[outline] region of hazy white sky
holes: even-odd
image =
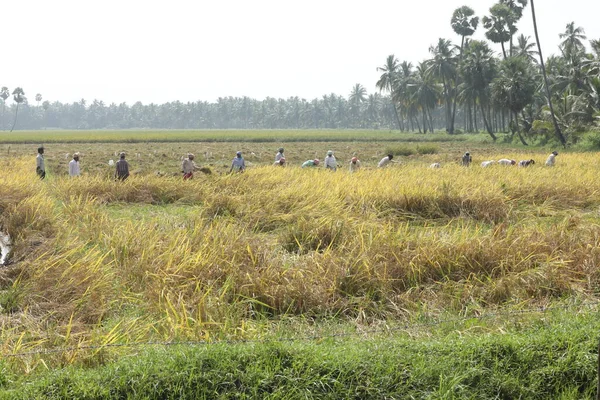
[[[347,96],[355,83],[361,83],[372,93],[379,75],[375,68],[383,65],[388,54],[415,63],[429,57],[428,48],[441,37],[460,42],[449,25],[453,9],[465,5],[472,7],[480,17],[486,14],[494,0],[421,0],[413,1],[385,0],[353,1],[343,0],[101,0],[2,0],[3,61],[0,67],[0,86],[22,87],[31,102],[37,92],[46,100],[73,101],[84,98],[88,101],[162,103],[169,101],[214,101],[220,96],[247,96],[255,98],[300,96],[309,100],[331,92]],[[536,9],[544,56],[557,53],[558,35],[571,20],[584,28],[589,39],[600,39],[600,0],[537,0]],[[530,5],[519,25],[520,32],[533,37]],[[475,38],[484,38],[481,24]],[[499,52],[500,45],[492,47]]]

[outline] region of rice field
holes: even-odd
[[[33,171],[35,148],[27,144],[0,146],[0,221],[15,243],[9,265],[0,270],[1,344],[3,355],[74,346],[72,351],[14,359],[12,367],[28,373],[75,363],[103,363],[105,352],[87,352],[77,347],[148,341],[244,339],[266,338],[276,332],[303,334],[326,320],[353,329],[381,324],[399,324],[448,315],[475,316],[489,312],[596,300],[600,285],[600,191],[598,154],[560,153],[555,168],[542,165],[548,151],[529,152],[480,144],[466,148],[463,142],[437,143],[433,154],[414,154],[398,157],[400,162],[382,170],[374,167],[390,146],[413,146],[408,144],[337,142],[333,147],[341,163],[358,153],[365,168],[350,174],[345,166],[333,174],[323,169],[305,170],[298,165],[313,154],[324,154],[332,143],[320,142],[284,144],[291,165],[284,169],[270,166],[279,144],[190,142],[184,143],[57,144],[46,147],[48,178],[41,182]],[[190,181],[182,181],[179,170],[181,155],[195,151],[198,163],[210,167],[212,175],[198,174]],[[135,171],[126,182],[114,182],[108,160],[124,149]],[[504,157],[539,161],[529,168],[478,165],[481,161]],[[234,151],[243,150],[250,165],[245,174],[225,174]],[[83,176],[69,179],[66,166],[73,151],[81,151]],[[471,150],[475,161],[469,169],[457,163],[463,151]],[[441,162],[441,169],[427,168],[431,162]]]

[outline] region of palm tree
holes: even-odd
[[[501,63],[499,75],[493,81],[491,87],[492,97],[495,103],[502,108],[510,110],[514,117],[515,124],[511,128],[514,133],[516,131],[522,144],[528,145],[522,136],[518,121],[518,115],[527,105],[532,103],[536,87],[528,61],[520,57],[512,57],[505,60]]]
[[[38,104],[37,103],[38,108],[42,99],[42,96],[39,92],[37,95],[36,93],[35,99]]]
[[[415,72],[410,78],[407,87],[410,94],[410,98],[414,105],[415,105],[421,109],[423,120],[423,129],[424,133],[427,133],[428,126],[430,131],[433,134],[433,125],[431,115],[431,110],[435,108],[438,98],[438,94],[436,85],[431,75],[427,73],[427,67],[425,63],[420,63],[417,67]]]
[[[567,25],[564,33],[559,34],[559,39],[565,39],[561,42],[560,47],[564,55],[568,58],[573,55],[582,52],[586,49],[581,41],[586,39],[585,32],[582,27],[575,27],[575,23],[572,22]]]
[[[517,46],[514,47],[514,54],[515,56],[524,58],[528,60],[533,63],[537,64],[538,62],[536,56],[538,56],[538,52],[534,50],[536,43],[529,42],[530,37],[528,35],[527,37],[522,34],[517,37]]]
[[[42,107],[44,111],[44,130],[47,124],[47,112],[50,107],[50,102],[46,100],[42,103]]]
[[[451,20],[451,26],[455,33],[461,36],[461,41],[460,52],[458,60],[458,67],[459,69],[462,63],[463,52],[466,38],[472,36],[476,30],[479,23],[479,18],[473,15],[475,14],[473,9],[467,6],[463,6],[454,10]],[[450,124],[450,133],[454,133],[454,127],[460,82],[460,75],[458,74],[456,78],[455,87],[455,94],[453,100],[452,114]]]
[[[479,22],[479,18],[473,16],[475,13],[473,9],[467,6],[463,6],[454,10],[451,20],[451,26],[455,33],[461,36],[461,54],[464,47],[465,38],[473,35],[477,28]]]
[[[17,105],[15,113],[15,118],[12,126],[10,132],[12,132],[15,126],[17,121],[19,105],[25,100],[24,94],[25,96],[25,94],[22,88],[18,87],[12,92],[12,93],[14,101],[18,104]]]
[[[357,83],[353,87],[350,94],[348,99],[350,106],[350,111],[353,116],[355,120],[355,125],[358,121],[360,116],[361,106],[362,103],[365,102],[367,94],[366,89],[361,84]]]
[[[427,73],[442,81],[445,106],[445,111],[446,131],[449,133],[454,133],[450,126],[452,101],[451,84],[455,82],[456,74],[456,60],[455,48],[449,40],[440,38],[437,45],[429,48],[430,53],[435,57],[427,61]]]
[[[487,30],[485,36],[491,41],[495,43],[500,43],[501,45],[504,58],[507,58],[504,43],[510,41],[513,35],[516,31],[515,25],[517,20],[516,16],[513,12],[507,5],[498,3],[490,8],[490,16],[484,16],[482,20],[484,26]]]
[[[394,85],[394,81],[398,78],[396,76],[398,72],[398,61],[393,54],[388,56],[386,60],[386,64],[382,67],[377,67],[377,71],[383,72],[376,84],[376,87],[381,91],[386,91],[392,93]],[[400,130],[404,130],[400,120],[396,105],[392,98],[391,99],[393,108],[395,112],[395,116]]]
[[[5,105],[6,101],[10,95],[10,90],[6,87],[2,87],[0,90],[0,98],[2,98],[2,107],[3,105],[2,114],[2,118],[1,122],[0,127],[4,128],[4,123]]]
[[[536,40],[538,47],[538,51],[540,59],[540,64],[542,68],[542,74],[543,74],[546,93],[551,115],[555,129],[555,132],[561,143],[566,148],[566,141],[558,125],[554,111],[551,99],[551,94],[549,88],[548,80],[545,68],[539,37],[537,27],[537,22],[535,12],[534,0],[531,0],[532,17],[533,21],[534,29]]]
[[[497,139],[492,130],[485,111],[487,107],[489,98],[489,86],[496,74],[496,63],[492,52],[486,43],[480,41],[474,40],[469,42],[461,68],[461,72],[463,83],[463,91],[473,93],[479,102],[480,109],[485,126],[488,133],[494,141]]]
[[[511,30],[515,31],[511,34],[510,43],[510,49],[509,54],[512,58],[513,52],[512,54],[513,48],[513,35],[517,31],[516,27],[516,23],[522,18],[524,8],[527,6],[528,2],[527,0],[499,0],[499,4],[505,5],[512,11],[514,18],[512,21],[512,25]]]

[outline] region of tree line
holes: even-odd
[[[450,24],[459,39],[456,43],[442,37],[429,48],[430,58],[417,63],[401,61],[393,54],[387,57],[383,66],[376,68],[382,73],[376,84],[377,92],[369,94],[363,85],[355,84],[347,96],[329,94],[310,100],[297,97],[258,100],[247,97],[223,97],[214,102],[170,102],[162,104],[106,104],[100,100],[67,103],[43,101],[40,93],[35,96],[36,104],[30,104],[22,88],[1,88],[2,113],[0,119],[0,129],[42,129],[46,127],[68,129],[118,129],[141,128],[176,129],[341,129],[350,128],[395,129],[425,133],[440,129],[450,133],[485,131],[495,141],[500,133],[506,133],[508,139],[517,138],[523,145],[538,138],[557,139],[563,144],[576,141],[579,133],[600,119],[600,40],[589,40],[590,54],[585,48],[585,30],[571,21],[560,36],[559,53],[544,60],[538,41],[518,34],[517,24],[524,16],[529,0],[499,0],[482,19],[476,16],[472,8],[465,6],[456,9],[450,19]],[[470,39],[481,24],[487,41]],[[530,5],[534,27],[537,35],[534,4],[533,0]]]

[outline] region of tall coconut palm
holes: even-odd
[[[407,87],[409,91],[411,100],[421,109],[423,120],[423,130],[426,134],[428,129],[433,133],[433,125],[431,115],[431,110],[435,108],[438,100],[438,93],[435,81],[431,75],[427,73],[427,67],[425,63],[419,63],[414,74],[410,78]]]
[[[577,53],[583,52],[585,48],[582,41],[586,39],[585,32],[582,27],[575,27],[575,23],[573,22],[566,25],[565,33],[559,34],[559,38],[564,40],[560,43],[560,47],[564,55],[568,58]]]
[[[457,67],[459,68],[462,63],[463,52],[466,38],[467,38],[473,35],[477,28],[479,23],[479,18],[473,15],[475,14],[473,9],[467,6],[463,6],[454,10],[451,20],[451,26],[455,33],[461,36],[460,54],[459,52]],[[455,94],[453,97],[453,102],[449,133],[454,133],[454,127],[460,82],[460,74],[458,74],[455,83]]]
[[[461,72],[464,89],[463,91],[474,93],[479,103],[485,127],[488,133],[494,141],[497,139],[492,130],[486,111],[487,106],[489,103],[489,86],[496,74],[496,62],[491,51],[486,43],[480,41],[474,40],[469,42],[469,45],[466,49],[463,62],[461,66]]]
[[[2,119],[0,125],[0,126],[3,130],[4,127],[4,123],[5,105],[6,101],[10,95],[10,90],[6,87],[2,87],[0,90],[0,97],[2,100]]]
[[[551,115],[555,129],[555,132],[563,147],[566,147],[566,140],[559,127],[554,111],[551,98],[551,95],[544,63],[543,56],[539,39],[535,9],[534,0],[531,0],[531,6],[534,29],[536,40],[538,47],[538,51],[540,59],[540,64],[542,69],[542,73],[544,78],[544,84],[546,92],[548,104],[550,109]]]
[[[357,83],[353,87],[350,94],[348,99],[350,106],[350,111],[354,119],[354,125],[358,124],[360,116],[362,102],[363,104],[367,98],[367,92],[365,88],[361,84]]]
[[[533,63],[537,64],[538,62],[537,57],[539,53],[535,50],[536,46],[536,43],[529,42],[530,37],[528,35],[527,37],[522,34],[517,37],[517,45],[514,47],[513,52],[514,56],[521,57]]]
[[[376,86],[380,91],[386,91],[391,94],[393,90],[394,84],[395,79],[398,72],[398,61],[393,54],[387,57],[385,65],[382,67],[378,67],[377,70],[383,72],[376,84]],[[391,96],[390,98],[395,114],[396,120],[398,124],[399,129],[403,131],[403,127],[400,120],[395,102],[393,100]]]
[[[499,70],[499,75],[492,81],[491,88],[492,97],[495,103],[502,108],[510,110],[514,117],[515,124],[511,127],[512,131],[517,133],[522,144],[527,145],[522,135],[518,122],[518,115],[528,104],[532,103],[536,88],[529,62],[525,59],[521,57],[512,57],[502,61]]]
[[[443,93],[445,108],[445,112],[446,132],[453,133],[450,128],[453,91],[456,75],[457,61],[455,48],[449,40],[440,38],[436,46],[430,46],[429,51],[434,57],[426,62],[427,68],[427,73],[431,75],[442,82],[443,88]]]
[[[25,94],[22,88],[18,87],[12,92],[13,98],[13,100],[16,102],[17,106],[16,108],[14,121],[12,126],[10,132],[12,132],[16,124],[18,115],[19,106],[25,99]]]
[[[487,30],[485,34],[486,38],[495,43],[500,43],[501,45],[504,58],[506,59],[507,55],[504,44],[505,43],[510,41],[512,36],[516,31],[516,16],[513,12],[507,5],[498,3],[490,8],[490,16],[484,16],[482,20],[484,26]]]

